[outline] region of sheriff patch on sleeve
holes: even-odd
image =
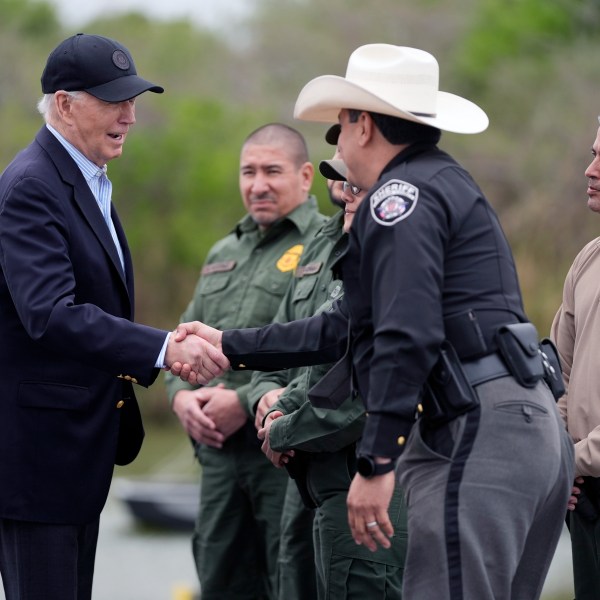
[[[397,179],[394,179],[387,182],[372,194],[370,199],[371,213],[375,221],[381,225],[390,226],[406,218],[412,213],[416,206],[419,194],[419,189],[413,185]]]

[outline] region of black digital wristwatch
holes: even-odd
[[[366,478],[370,478],[378,475],[382,475],[392,471],[395,467],[395,461],[391,460],[385,463],[376,463],[374,457],[367,455],[359,455],[357,458],[357,470],[360,475]]]

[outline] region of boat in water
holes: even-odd
[[[114,478],[111,493],[125,505],[138,525],[172,531],[189,532],[193,530],[198,511],[200,496],[199,482],[185,481],[176,481],[152,479],[136,479]]]

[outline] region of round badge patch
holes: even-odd
[[[419,192],[418,188],[411,184],[397,179],[394,179],[387,182],[372,194],[370,199],[371,211],[374,220],[381,225],[390,226],[408,217],[414,210],[418,200]]]
[[[121,50],[115,50],[112,56],[112,60],[116,67],[122,70],[128,70],[130,67],[130,62],[128,58],[125,53]]]
[[[285,251],[285,252],[278,260],[276,263],[277,268],[282,272],[287,272],[292,271],[296,268],[298,264],[303,251],[304,245],[296,245]]]

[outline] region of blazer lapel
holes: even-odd
[[[49,130],[44,125],[35,138],[47,152],[59,171],[64,181],[72,186],[74,190],[74,199],[79,208],[114,265],[129,295],[129,290],[117,250],[109,230],[97,202],[85,180],[80,170],[64,148]],[[119,237],[123,251],[128,256],[125,260],[126,270],[131,261],[122,229],[119,223],[120,232]],[[113,210],[113,220],[115,214]]]
[[[111,205],[111,215],[113,222],[122,251],[125,268],[125,282],[127,287],[132,308],[132,319],[133,317],[133,307],[135,303],[134,292],[134,287],[133,264],[131,255],[125,233],[114,205]],[[118,259],[120,266],[120,260]]]
[[[74,197],[84,216],[89,223],[98,239],[104,248],[119,274],[122,281],[126,285],[125,276],[115,244],[95,198],[82,176],[80,177],[84,185],[76,185]]]

